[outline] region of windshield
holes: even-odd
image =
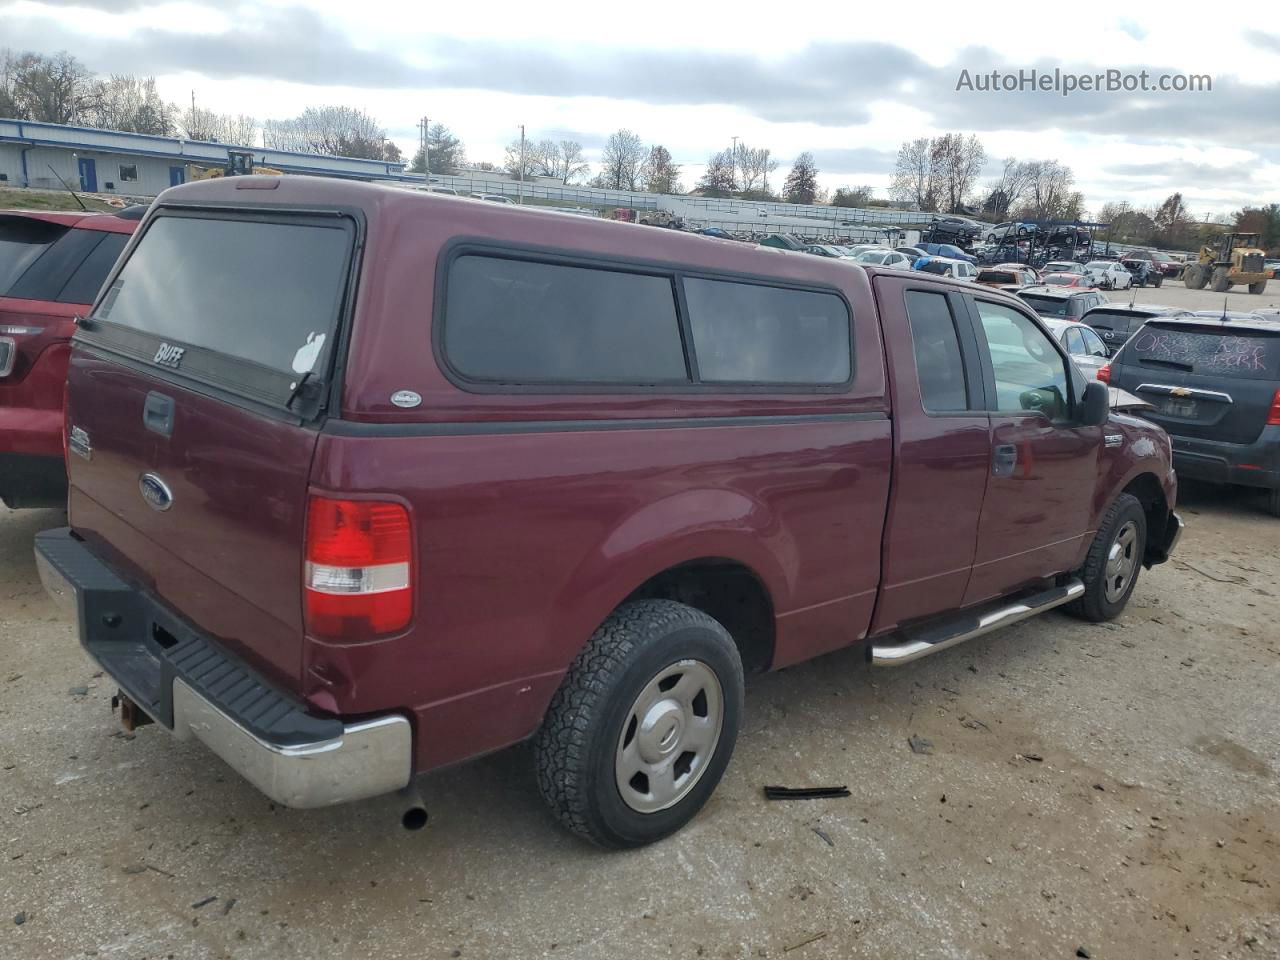
[[[875,264],[882,264],[888,255],[887,253],[879,251],[866,251],[856,256],[859,262]]]
[[[1172,364],[1184,367],[1191,373],[1266,380],[1280,379],[1280,335],[1262,331],[1247,331],[1240,329],[1204,330],[1177,327],[1148,325],[1135,335],[1127,348],[1127,356],[1139,362],[1151,365]]]
[[[1076,279],[1073,275],[1059,274],[1050,274],[1044,278],[1042,282],[1046,285],[1053,285],[1072,286],[1076,284]]]
[[[952,273],[953,265],[939,260],[930,260],[916,268],[922,271],[940,275],[949,275]]]
[[[983,283],[1014,284],[1020,281],[1017,275],[1009,271],[987,270],[982,270],[978,276],[978,280]]]
[[[1087,264],[1087,269],[1106,270],[1111,266],[1111,261],[1094,261]]]
[[[1047,317],[1070,317],[1070,299],[1059,297],[1052,297],[1023,293],[1022,298],[1037,314]]]
[[[334,218],[328,223],[272,222],[163,215],[153,221],[98,305],[94,318],[148,333],[165,341],[201,348],[291,375],[319,372],[331,342],[345,288],[352,236],[346,221]]]

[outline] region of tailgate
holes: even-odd
[[[343,216],[208,212],[161,208],[143,225],[140,239],[109,284],[74,343],[68,386],[70,520],[73,530],[109,556],[121,573],[148,588],[170,609],[291,689],[298,689],[302,645],[302,555],[310,466],[331,378],[333,350],[349,292],[356,224]]]
[[[1280,326],[1273,331],[1255,327],[1151,321],[1129,341],[1121,355],[1112,383],[1152,404],[1153,409],[1143,414],[1173,434],[1239,444],[1255,442],[1265,425],[1280,381]]]

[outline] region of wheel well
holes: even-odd
[[[1169,507],[1160,483],[1153,474],[1145,473],[1137,476],[1128,483],[1123,491],[1136,497],[1141,503],[1147,519],[1148,539],[1149,543],[1153,532],[1158,534],[1164,531],[1168,516]]]
[[[627,601],[658,598],[674,600],[702,611],[720,622],[730,634],[737,646],[746,672],[762,672],[768,669],[773,660],[775,638],[775,621],[772,601],[764,585],[751,569],[735,561],[719,558],[706,558],[672,567],[652,577],[628,596]]]

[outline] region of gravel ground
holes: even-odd
[[[0,769],[0,956],[30,957],[512,957],[1075,958],[1177,958],[1280,957],[1280,629],[1280,525],[1247,493],[1191,487],[1183,495],[1188,531],[1175,561],[1142,576],[1128,611],[1116,624],[1092,627],[1055,612],[895,671],[871,672],[852,650],[751,681],[738,753],[709,807],[679,836],[642,851],[597,852],[555,829],[535,792],[528,753],[521,747],[424,779],[432,822],[418,834],[401,831],[392,798],[310,813],[277,809],[198,746],[178,743],[153,725],[124,736],[108,709],[113,687],[97,674],[40,590],[30,554],[34,532],[64,522],[59,511],[0,512]],[[762,799],[762,784],[849,784],[849,799],[782,803]],[[933,741],[931,755],[911,752],[912,734]]]
[[[738,752],[712,802],[681,835],[647,849],[622,854],[597,851],[556,830],[535,792],[529,755],[523,747],[424,778],[431,823],[417,834],[403,832],[394,798],[323,811],[279,810],[196,744],[180,744],[152,725],[125,736],[110,712],[111,683],[97,673],[39,588],[30,550],[35,532],[65,522],[59,511],[0,512],[0,958],[447,958],[957,958],[1280,958],[1280,526],[1253,493],[1188,485],[1182,494],[1187,531],[1175,561],[1143,574],[1126,614],[1114,624],[1093,627],[1055,612],[894,671],[871,672],[853,650],[750,681]],[[779,803],[762,799],[762,784],[850,786],[848,799]],[[1205,296],[1174,286],[1138,292],[1140,301]],[[912,735],[932,741],[932,754],[911,752]]]

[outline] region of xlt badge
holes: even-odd
[[[162,342],[159,347],[153,359],[156,364],[174,368],[178,368],[185,352],[185,348],[171,345]]]

